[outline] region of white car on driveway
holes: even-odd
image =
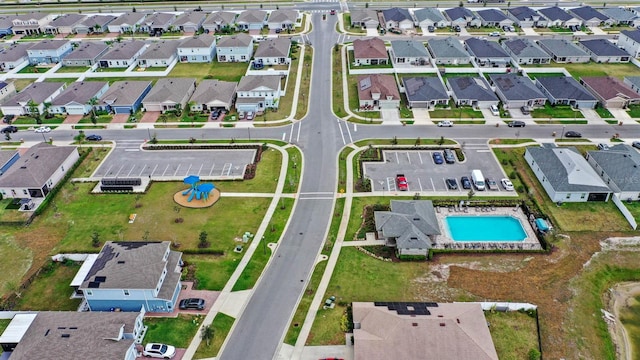
[[[143,355],[147,357],[157,358],[170,359],[175,356],[176,350],[174,346],[158,343],[147,343],[143,351]]]
[[[451,127],[453,126],[453,122],[448,120],[445,120],[438,122],[437,126],[440,127]]]
[[[46,126],[42,126],[35,129],[36,134],[37,133],[47,133],[51,131],[51,128]]]

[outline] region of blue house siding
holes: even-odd
[[[12,28],[0,28],[0,35],[8,35],[13,34]]]
[[[17,162],[20,157],[19,153],[16,152],[1,168],[0,166],[0,175],[4,174],[15,162]]]
[[[134,113],[141,107],[144,97],[148,94],[152,87],[150,83],[144,90],[139,97],[134,103],[129,105],[109,106],[101,106],[96,108],[100,110],[112,111],[116,114],[130,114]]]
[[[57,63],[61,62],[64,57],[69,54],[72,50],[70,47],[69,49],[59,55],[43,56],[30,56],[29,59],[30,64],[34,65],[35,64],[46,63],[48,64]]]

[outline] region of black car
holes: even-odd
[[[454,31],[457,32],[461,32],[461,27],[459,25],[455,25],[454,27]]]
[[[462,176],[464,177],[461,177],[460,181],[463,189],[471,189],[471,183],[470,179],[466,176]]]
[[[5,123],[10,124],[12,120],[13,120],[15,116],[13,115],[5,115],[3,118],[3,123]]]
[[[446,163],[449,164],[454,164],[455,162],[455,156],[452,150],[450,149],[446,149],[442,152],[444,152],[444,158]]]
[[[8,126],[0,130],[0,132],[5,133],[13,133],[18,132],[18,128],[15,126]]]
[[[455,178],[449,178],[445,180],[447,186],[449,190],[457,190],[458,188],[457,182]]]
[[[435,30],[434,26],[428,26],[427,28],[428,32],[433,33]]]
[[[200,298],[187,298],[182,300],[181,300],[179,304],[179,308],[183,310],[187,309],[191,309],[202,310],[205,308],[205,300]]]
[[[510,127],[525,127],[525,122],[521,121],[512,121],[508,123],[509,128]]]
[[[90,135],[88,135],[85,139],[88,141],[100,141],[102,140],[102,136],[94,134]]]
[[[582,137],[581,133],[580,133],[576,131],[568,131],[565,133],[565,137],[570,138],[580,138]]]
[[[632,146],[635,148],[640,149],[640,141],[633,141]]]

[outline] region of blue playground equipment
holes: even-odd
[[[211,183],[205,183],[197,184],[200,180],[199,176],[191,175],[183,179],[183,183],[190,185],[190,188],[185,191],[181,194],[185,196],[189,195],[187,201],[190,202],[194,199],[207,201],[209,197],[209,193],[216,187]]]

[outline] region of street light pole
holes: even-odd
[[[383,196],[383,198],[385,194],[384,193],[385,190],[384,185],[384,181],[379,181],[379,182],[382,187]]]
[[[562,141],[565,131],[565,125],[563,125],[562,129],[561,138],[560,138]]]

